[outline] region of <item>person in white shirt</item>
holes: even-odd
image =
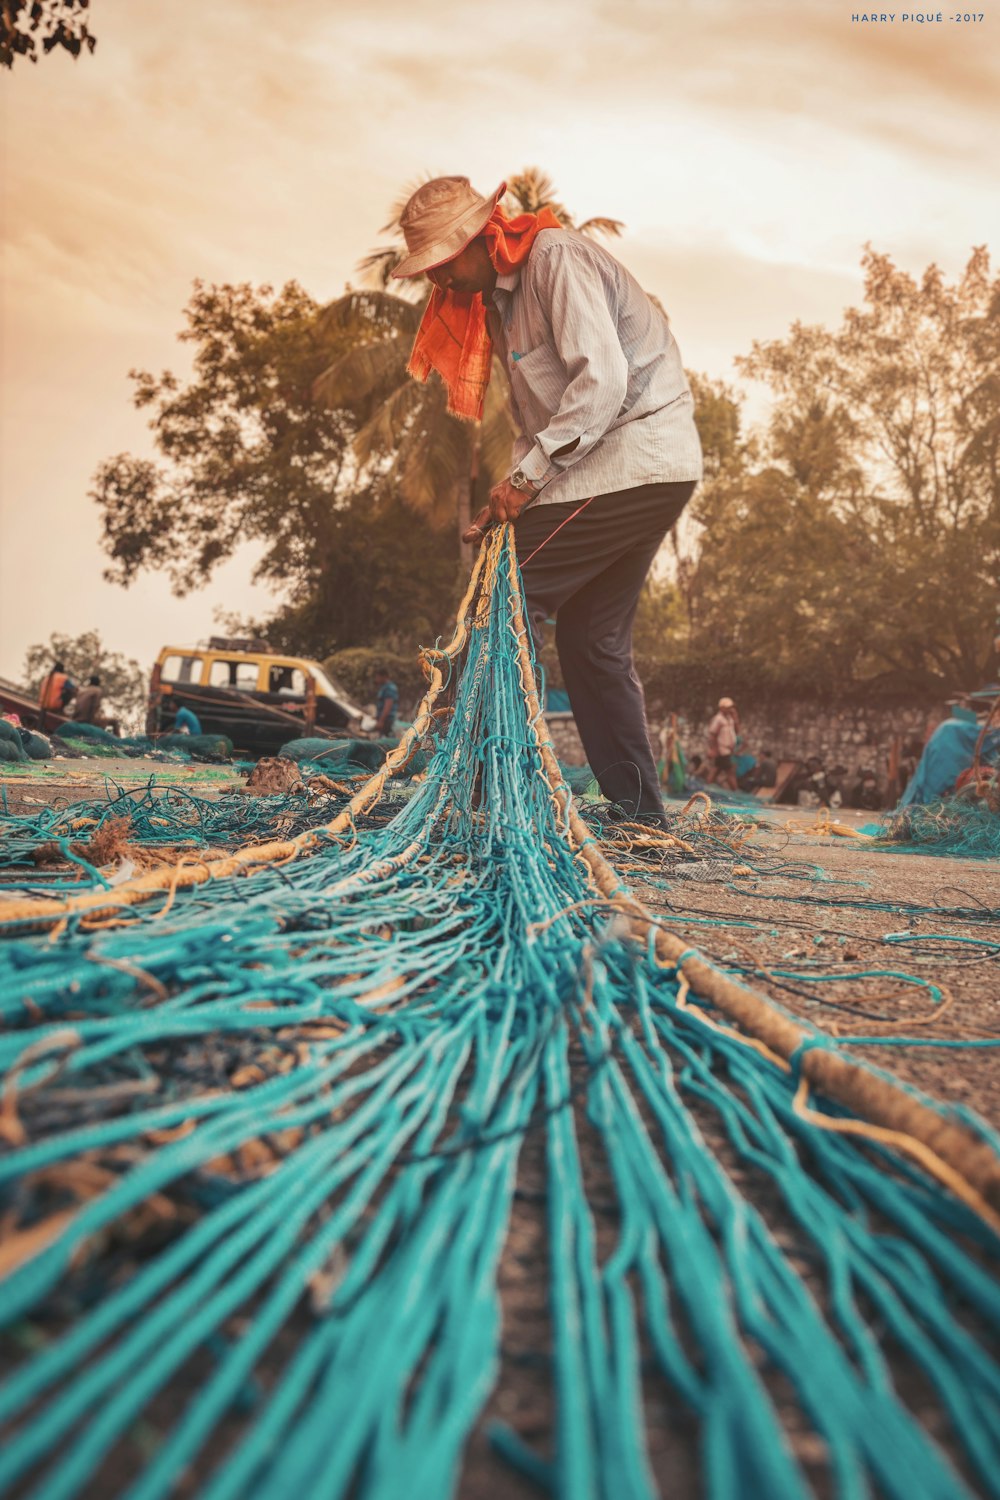
[[[508,218],[499,205],[505,186],[483,199],[462,176],[428,181],[412,195],[400,218],[408,252],[393,274],[399,277],[426,276],[435,286],[411,355],[410,370],[420,380],[436,369],[447,385],[450,411],[469,419],[479,417],[494,352],[503,361],[510,383],[512,413],[519,428],[509,472],[465,536],[479,541],[489,525],[512,521],[532,629],[555,615],[558,656],[581,738],[598,783],[620,816],[665,826],[662,801],[646,723],[643,693],[632,659],[632,626],[643,583],[664,536],[675,525],[701,476],[702,463],[690,389],[666,317],[621,264],[602,247],[561,225],[549,211]]]
[[[704,779],[710,784],[718,782],[735,792],[738,788],[734,757],[739,735],[739,716],[733,700],[727,696],[719,700],[717,712],[708,725],[708,755],[712,764]]]

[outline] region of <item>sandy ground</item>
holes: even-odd
[[[888,852],[869,843],[803,831],[817,815],[793,809],[761,810],[760,825],[739,852],[696,839],[698,862],[639,848],[617,847],[612,855],[636,893],[689,944],[766,992],[785,1008],[840,1034],[972,1040],[1000,1035],[1000,867],[993,863]],[[497,1421],[511,1428],[543,1463],[554,1455],[555,1421],[550,1362],[549,1235],[544,1137],[533,1131],[523,1145],[513,1217],[499,1273],[504,1335],[497,1383],[468,1449],[459,1489],[461,1500],[524,1500],[543,1492],[497,1456],[488,1434]],[[100,761],[74,763],[0,777],[9,810],[25,812],[102,795],[106,786],[142,787],[151,774],[211,798],[243,785],[241,777],[225,768]],[[969,1106],[1000,1124],[1000,1071],[995,1050],[940,1050],[907,1044],[858,1047],[859,1053],[936,1097]],[[697,1429],[665,1385],[650,1377],[643,1387],[652,1470],[663,1495],[692,1500],[702,1493]],[[613,1186],[600,1150],[589,1147],[588,1125],[581,1109],[577,1118],[601,1259],[611,1252],[619,1234]],[[733,1178],[795,1255],[795,1234],[768,1188],[732,1158],[716,1120],[700,1115],[697,1121]],[[774,1391],[789,1437],[817,1496],[832,1494],[822,1448],[792,1401]],[[948,1446],[947,1426],[938,1403],[921,1388],[908,1397],[927,1427]],[[173,1417],[169,1391],[157,1405],[155,1420],[168,1426]],[[819,1298],[824,1290],[806,1261],[803,1274]],[[842,814],[844,824],[871,822],[872,815]],[[896,1371],[905,1392],[906,1370]],[[292,1339],[302,1318],[286,1330]]]

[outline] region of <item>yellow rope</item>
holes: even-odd
[[[796,819],[790,819],[781,824],[785,831],[825,837],[832,836],[845,837],[864,842],[873,842],[875,837],[836,820],[829,812],[817,813],[815,821],[811,823]]]
[[[838,1119],[808,1108],[809,1080],[802,1076],[793,1103],[794,1111],[803,1119],[822,1130],[859,1137],[877,1144],[890,1146],[916,1160],[927,1172],[945,1185],[958,1198],[965,1203],[1000,1236],[1000,1216],[968,1180],[919,1139],[910,1134],[881,1127],[861,1119]]]

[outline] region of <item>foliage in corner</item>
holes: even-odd
[[[84,50],[93,53],[97,40],[88,27],[89,0],[0,0],[0,66],[11,68],[18,56],[37,64],[40,44],[42,54],[46,55],[61,47],[76,59]]]
[[[320,408],[310,399],[311,386],[329,359],[332,334],[317,332],[318,306],[295,282],[280,291],[246,284],[209,286],[196,282],[180,338],[194,347],[194,376],[185,384],[170,372],[133,371],[134,404],[149,414],[159,461],[119,454],[100,465],[91,494],[101,511],[108,580],[128,586],[146,567],[166,572],[180,596],[208,584],[218,566],[249,541],[262,550],[254,577],[286,597],[285,605],[257,627],[279,646],[316,656],[405,627],[433,636],[447,617],[457,562],[457,545],[408,521],[391,485],[378,473],[363,481],[351,450],[358,428],[350,410]],[[347,329],[333,341],[343,348],[355,334]]]
[[[936,694],[980,687],[995,668],[992,644],[1000,554],[1000,279],[991,278],[988,254],[976,248],[957,284],[949,285],[934,265],[918,281],[869,248],[864,257],[864,307],[848,310],[839,330],[794,324],[786,338],[757,344],[736,364],[742,375],[768,384],[774,401],[763,431],[742,442],[736,410],[726,419],[723,391],[694,383],[702,434],[715,440],[691,512],[700,534],[689,538],[675,573],[685,615],[661,654],[707,664],[725,662],[748,679],[833,695],[866,686],[874,692]]]

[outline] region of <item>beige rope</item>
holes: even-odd
[[[329,823],[303,832],[291,839],[242,848],[232,853],[209,861],[152,870],[115,888],[114,892],[93,891],[63,898],[25,898],[0,904],[0,917],[5,922],[46,928],[73,914],[86,913],[96,917],[114,917],[122,907],[139,904],[164,891],[168,892],[168,908],[178,890],[237,875],[252,875],[257,869],[283,863],[319,849],[325,841],[353,828],[355,816],[368,811],[378,800],[388,779],[407,764],[434,720],[434,706],[445,684],[441,666],[432,664],[428,689],[410,727],[379,769],[351,799],[347,806]],[[485,553],[477,561],[464,596],[458,608],[455,631],[448,646],[427,655],[430,661],[453,661],[467,640],[466,618],[485,564]]]
[[[645,944],[653,941],[658,961],[677,970],[691,990],[736,1024],[740,1031],[732,1033],[758,1049],[762,1046],[788,1066],[800,1047],[816,1036],[779,1011],[764,995],[745,989],[699,956],[678,936],[667,931],[625,887],[598,848],[590,830],[573,806],[543,717],[531,662],[513,548],[510,561],[512,592],[512,625],[517,639],[519,671],[533,733],[559,813],[600,894],[628,915],[633,935]],[[906,1151],[1000,1233],[1000,1160],[989,1144],[964,1126],[948,1120],[895,1084],[831,1049],[814,1047],[799,1054],[799,1074],[831,1099],[848,1107],[859,1120],[851,1123],[851,1132]],[[817,1124],[815,1110],[802,1115]],[[835,1121],[823,1128],[840,1129]],[[866,1132],[866,1121],[876,1128]]]

